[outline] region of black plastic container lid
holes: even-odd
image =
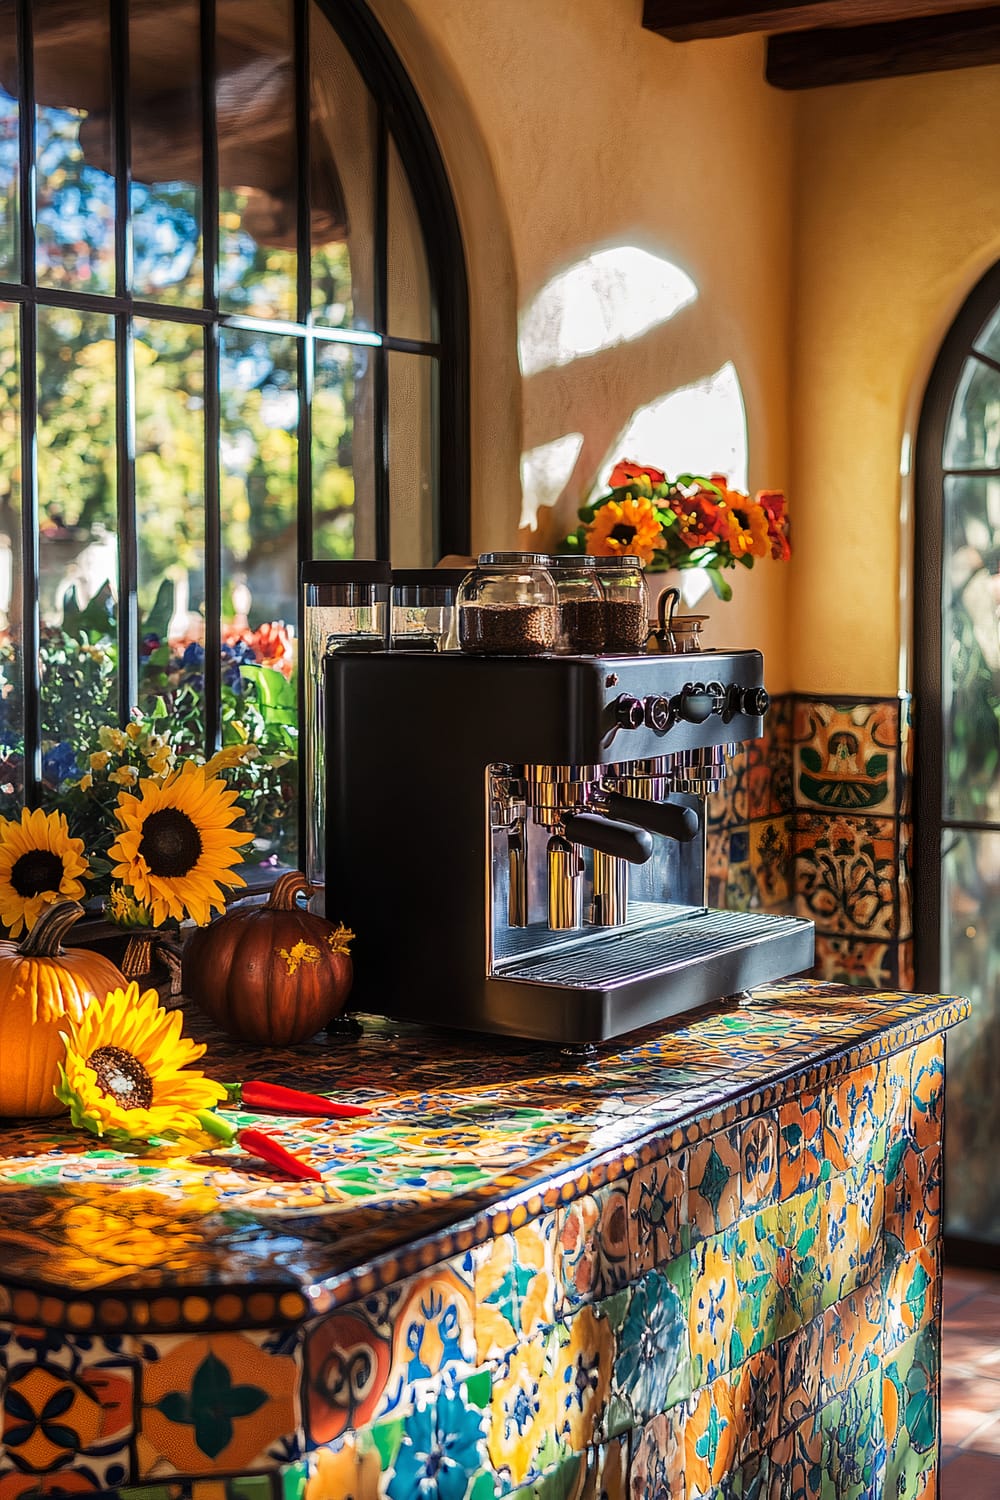
[[[387,584],[391,582],[391,570],[388,562],[375,560],[357,559],[359,560],[305,561],[300,564],[300,585],[333,585],[382,583]]]
[[[394,587],[421,587],[458,588],[471,569],[437,568],[416,568],[412,569],[392,569],[391,580]]]

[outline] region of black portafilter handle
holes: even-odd
[[[607,812],[613,817],[647,830],[652,833],[683,843],[689,842],[698,836],[701,825],[697,810],[691,806],[631,797],[608,791],[606,795]]]
[[[644,864],[653,854],[653,842],[649,833],[643,829],[623,823],[610,821],[605,817],[584,812],[563,815],[562,824],[565,836],[571,842],[635,864]]]

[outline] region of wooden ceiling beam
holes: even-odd
[[[766,4],[758,0],[644,0],[643,26],[676,42],[730,36],[751,31],[788,32],[816,28],[885,23],[990,7],[994,0],[766,0]]]
[[[767,48],[766,78],[769,83],[781,89],[793,90],[1000,63],[1000,5],[986,8],[883,24],[872,24],[848,28],[832,27],[770,37]]]

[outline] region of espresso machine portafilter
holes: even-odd
[[[705,902],[705,799],[725,774],[725,745],[759,737],[767,704],[761,655],[754,651],[638,656],[478,656],[456,653],[354,653],[347,649],[327,661],[327,905],[356,932],[354,1007],[429,1023],[572,1044],[594,1042],[809,968],[813,960],[813,924],[768,913],[712,911]]]

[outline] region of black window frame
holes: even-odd
[[[204,331],[205,385],[205,753],[216,750],[221,740],[222,547],[219,502],[219,338],[224,328],[290,332],[298,339],[299,381],[297,546],[299,562],[312,559],[311,395],[315,327],[311,311],[309,159],[310,0],[293,0],[298,196],[297,319],[294,325],[219,312],[218,152],[215,128],[215,0],[201,0],[202,218],[204,292],[200,309],[146,300],[132,296],[129,157],[128,0],[107,0],[111,31],[111,112],[116,179],[115,214],[116,285],[113,295],[38,287],[35,251],[35,110],[31,0],[15,0],[18,68],[20,281],[0,283],[0,302],[18,305],[21,381],[21,559],[23,605],[21,640],[24,804],[34,808],[42,798],[39,573],[39,513],[35,443],[37,424],[37,308],[45,306],[106,313],[114,318],[117,363],[118,709],[123,724],[138,699],[138,545],[135,503],[132,329],[136,316],[201,326]],[[431,439],[438,489],[433,536],[436,553],[467,554],[470,543],[469,316],[466,265],[459,220],[442,156],[431,125],[402,63],[364,0],[314,0],[343,43],[372,97],[376,117],[374,329],[325,329],[330,342],[367,345],[373,359],[376,558],[390,560],[389,357],[394,352],[435,357],[437,370],[435,419]],[[398,338],[387,331],[389,138],[407,177],[426,246],[434,339]],[[299,723],[303,722],[303,682],[299,672]],[[302,640],[302,599],[295,627]]]
[[[926,387],[919,418],[914,453],[913,645],[914,649],[914,930],[916,983],[919,989],[935,992],[941,984],[941,843],[946,830],[977,832],[1000,829],[1000,825],[983,820],[956,819],[945,816],[942,634],[941,627],[946,562],[944,484],[948,477],[1000,477],[1000,468],[954,469],[944,463],[944,447],[954,399],[965,363],[971,357],[1000,372],[1000,364],[972,347],[978,335],[1000,303],[1000,261],[985,273],[965,300],[942,343]]]

